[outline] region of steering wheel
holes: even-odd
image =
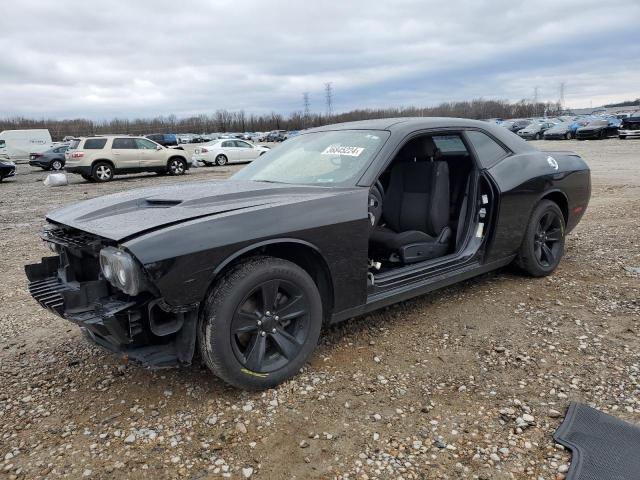
[[[368,202],[368,214],[372,227],[375,227],[379,222],[382,215],[382,210],[384,194],[384,190],[381,183],[378,179],[375,184],[371,188],[369,193]]]

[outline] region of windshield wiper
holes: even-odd
[[[253,181],[266,183],[281,184],[286,184],[286,182],[277,181],[271,180],[255,180]]]

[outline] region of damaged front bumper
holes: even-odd
[[[64,256],[44,257],[40,263],[24,266],[29,283],[29,292],[41,306],[80,326],[91,340],[110,351],[119,354],[126,359],[150,368],[158,368],[189,365],[193,359],[196,337],[197,309],[193,307],[184,310],[173,309],[148,293],[132,297],[114,291],[107,281],[101,278],[81,281],[68,280],[69,265],[64,265]]]

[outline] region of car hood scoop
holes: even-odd
[[[47,220],[53,223],[65,225],[115,241],[121,241],[163,227],[204,217],[228,214],[236,214],[244,210],[262,208],[276,204],[283,204],[303,201],[324,196],[336,195],[342,190],[323,187],[301,186],[255,182],[214,181],[205,183],[185,184],[139,189],[100,197],[88,200],[52,211],[47,216]]]

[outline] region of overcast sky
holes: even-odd
[[[324,112],[323,82],[334,82],[334,112],[358,108],[433,104],[479,97],[514,100],[533,97],[535,85],[541,100],[557,101],[560,82],[566,82],[566,106],[585,107],[640,97],[640,2],[604,2],[600,0],[454,1],[394,0],[278,1],[222,0],[196,1],[132,0],[124,1],[48,0],[3,0],[0,21],[0,116],[16,116],[68,118],[81,117],[102,118],[211,113],[218,109],[289,113],[303,108],[302,92],[309,91],[312,111]]]

